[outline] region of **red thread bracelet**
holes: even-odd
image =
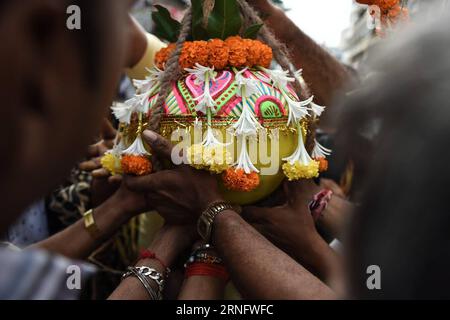
[[[188,278],[194,276],[208,276],[218,278],[224,281],[224,282],[228,282],[229,278],[229,275],[225,267],[221,265],[217,265],[195,262],[197,263],[193,263],[186,268],[186,272],[185,277]]]
[[[139,258],[140,260],[147,259],[153,259],[157,261],[162,265],[164,269],[169,270],[169,269],[166,265],[161,259],[157,257],[155,253],[147,249],[142,249],[140,253]]]

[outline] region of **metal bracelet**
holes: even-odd
[[[139,279],[149,294],[152,299],[157,300],[162,300],[162,293],[164,289],[165,280],[163,275],[156,270],[152,268],[144,266],[139,267],[128,267],[127,269],[128,271],[121,278],[124,279],[132,275]],[[148,279],[154,281],[158,286],[158,292],[156,293],[149,283]]]

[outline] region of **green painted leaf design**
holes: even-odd
[[[244,38],[252,39],[256,39],[257,35],[261,28],[262,28],[263,24],[254,24],[247,28],[245,32],[244,33]]]
[[[242,26],[242,19],[238,5],[236,0],[215,0],[215,4],[213,9],[208,19],[207,31],[209,36],[212,38],[219,38],[224,40],[230,36],[238,35],[240,30]]]
[[[206,30],[203,26],[203,0],[191,0],[193,17],[192,18],[192,36],[193,40],[208,40],[209,38],[208,34]]]
[[[160,38],[168,41],[172,43],[176,42],[178,38],[180,31],[181,26],[179,22],[172,18],[168,10],[164,7],[159,5],[155,5],[156,11],[152,12],[152,18],[156,25],[155,31],[155,35]]]

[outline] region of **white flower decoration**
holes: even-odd
[[[133,98],[128,101],[127,102],[129,103],[114,103],[111,109],[114,115],[119,122],[123,123],[130,124],[132,115],[135,111],[134,101],[133,99],[135,98]],[[130,101],[131,100],[133,100],[133,103]]]
[[[255,167],[251,161],[250,157],[247,150],[247,136],[242,136],[241,139],[241,148],[239,156],[235,166],[236,169],[242,169],[246,174],[250,174],[251,172],[255,172],[259,173],[259,170]]]
[[[310,110],[318,117],[320,117],[324,111],[326,107],[318,105],[313,102],[311,102],[310,107],[311,107]]]
[[[309,165],[313,160],[309,155],[306,149],[304,144],[302,130],[300,125],[298,125],[299,134],[298,135],[298,143],[297,148],[293,154],[289,157],[285,158],[282,160],[286,161],[292,165],[296,163],[296,162],[300,162],[301,165]]]
[[[145,156],[149,156],[150,154],[145,148],[143,143],[141,135],[139,134],[131,146],[126,149],[122,151],[122,154],[132,155]]]
[[[289,77],[289,71],[285,70],[282,70],[278,69],[272,70],[261,67],[260,68],[260,69],[269,75],[271,82],[272,86],[277,88],[282,89],[286,88],[289,82],[294,82],[296,78]],[[266,80],[262,80],[267,82],[267,77]]]
[[[310,105],[314,97],[312,97],[304,101],[296,101],[290,98],[284,90],[281,90],[282,93],[289,106],[289,112],[287,125],[293,124],[297,124],[300,120],[309,115],[307,106]]]
[[[303,69],[300,69],[294,72],[294,76],[295,80],[299,83],[301,87],[304,87],[305,83],[305,81],[302,75],[303,73]]]
[[[156,67],[146,70],[150,73],[149,74],[144,80],[133,80],[133,85],[137,88],[137,92],[141,93],[145,93],[153,89],[153,87],[158,85],[160,84],[163,73],[163,71]]]
[[[247,68],[245,68],[235,74],[235,81],[238,86],[237,95],[243,98],[248,98],[255,94],[259,93],[258,85],[258,81],[256,79],[248,78],[243,75],[247,70]]]
[[[314,139],[315,144],[314,148],[312,152],[312,157],[316,159],[322,158],[326,158],[327,156],[331,155],[332,152],[333,151],[324,147],[315,139],[315,141]]]
[[[185,68],[185,70],[196,77],[194,83],[197,85],[204,85],[204,89],[203,94],[196,98],[194,100],[199,101],[196,107],[195,106],[196,111],[201,112],[206,115],[208,108],[214,113],[216,113],[216,109],[217,107],[215,102],[211,95],[210,88],[210,81],[214,82],[217,75],[213,68],[203,66],[197,63],[193,69]]]

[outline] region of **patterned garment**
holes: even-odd
[[[128,265],[132,265],[138,254],[137,244],[138,226],[138,219],[134,219],[127,225],[123,226],[115,236],[107,241],[88,258],[88,261],[98,267],[98,271],[91,281],[87,291],[82,293],[89,299],[106,299],[121,281],[121,276]],[[48,211],[57,226],[52,228],[51,232],[55,233],[71,225],[80,219],[85,211],[91,208],[90,200],[91,196],[91,186],[92,176],[87,172],[82,171],[78,169],[73,169],[71,175],[63,185],[52,193],[48,200]]]
[[[48,208],[50,212],[60,225],[60,229],[70,226],[81,218],[84,212],[88,210],[90,206],[90,187],[92,179],[90,173],[82,171],[75,167],[72,171],[70,176],[64,184],[54,191],[50,196],[48,200]]]
[[[9,244],[0,244],[0,300],[71,300],[78,299],[83,288],[88,280],[95,272],[95,268],[88,264],[81,262],[68,260],[68,259],[41,251],[34,250],[26,251],[19,251]],[[73,269],[80,270],[79,277],[79,287],[77,280],[71,281],[75,278],[69,278],[78,272]]]
[[[25,247],[41,241],[49,237],[47,214],[44,200],[41,200],[29,207],[13,226],[9,227],[4,240],[20,247]]]

